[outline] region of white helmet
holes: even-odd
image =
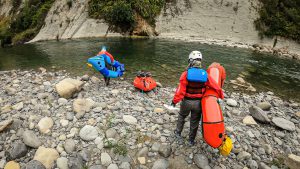
[[[193,60],[198,59],[202,60],[202,55],[200,51],[192,51],[189,55],[189,61]]]

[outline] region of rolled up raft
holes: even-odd
[[[222,143],[224,139],[225,129],[224,120],[221,108],[218,102],[217,98],[218,94],[217,93],[214,89],[208,88],[204,94],[204,95],[201,102],[202,106],[202,129],[203,137],[207,144],[214,148],[217,148],[222,145]],[[210,67],[207,71],[208,75],[221,87],[221,73],[219,69],[215,67]]]

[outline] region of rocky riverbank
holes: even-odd
[[[282,100],[271,92],[250,95],[241,93],[232,93],[226,92],[226,97],[222,103],[226,129],[234,143],[234,148],[229,157],[223,157],[219,155],[218,150],[210,148],[202,139],[201,134],[197,136],[197,145],[193,147],[178,144],[172,134],[176,124],[177,112],[167,111],[162,104],[170,104],[175,88],[158,88],[156,92],[142,93],[135,90],[132,85],[124,81],[113,80],[108,88],[104,86],[104,82],[95,77],[84,76],[71,79],[68,74],[61,72],[52,73],[40,68],[40,72],[30,71],[8,71],[0,72],[0,168],[11,169],[16,169],[20,168],[31,169],[57,168],[62,169],[80,169],[84,168],[95,169],[111,169],[150,168],[155,169],[212,168],[216,169],[225,168],[274,168],[297,168],[300,164],[300,122],[300,108],[299,103]],[[189,128],[188,121],[182,135],[186,138]]]

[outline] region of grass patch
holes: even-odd
[[[259,11],[260,16],[255,22],[256,29],[258,30],[261,37],[267,36],[268,37],[280,36],[295,40],[300,44],[300,0],[260,0],[262,6]]]

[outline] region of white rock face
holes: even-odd
[[[108,29],[108,25],[102,20],[98,20],[92,19],[88,17],[88,2],[90,1],[74,0],[72,2],[72,6],[69,10],[69,8],[65,1],[56,0],[49,11],[45,20],[45,24],[38,34],[31,42],[40,41],[40,40],[61,39],[79,38],[86,37],[104,37]],[[117,33],[113,33],[109,32],[106,36],[122,36]]]
[[[216,0],[212,1],[202,0],[194,0],[184,1],[182,0],[177,2],[175,6],[173,2],[166,5],[166,10],[162,11],[156,22],[156,30],[159,34],[159,37],[181,39],[193,41],[212,42],[220,44],[231,44],[233,46],[240,42],[250,44],[261,44],[271,46],[273,45],[274,40],[268,38],[260,39],[253,23],[259,15],[257,10],[259,5],[258,1],[240,0],[239,1],[233,0]],[[289,41],[283,38],[278,40],[276,47],[281,47],[288,46],[290,51],[296,53],[300,53],[299,44],[293,41]]]

